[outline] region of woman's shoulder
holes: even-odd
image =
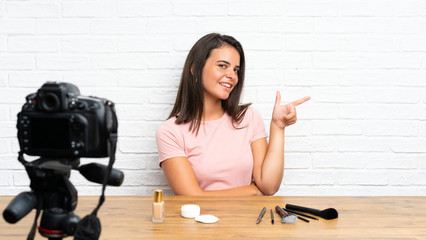
[[[244,119],[246,119],[250,121],[251,121],[256,118],[261,118],[260,112],[258,110],[251,106],[249,106],[246,111],[245,114]]]
[[[248,126],[251,126],[253,122],[260,118],[261,118],[260,114],[257,109],[253,108],[252,106],[248,106],[244,111],[244,114],[242,119],[240,123],[236,125],[238,129],[239,128],[244,128]]]
[[[176,117],[171,117],[164,122],[158,126],[157,131],[157,136],[158,134],[173,133],[181,133],[187,129],[187,124],[177,124],[176,121]]]
[[[176,117],[172,117],[168,119],[159,125],[157,129],[157,132],[160,131],[170,130],[173,129],[177,126],[176,121]]]
[[[247,110],[246,115],[244,120],[246,121],[248,128],[248,130],[252,133],[251,138],[251,142],[260,138],[268,137],[267,136],[265,130],[265,125],[261,115],[259,111],[253,107],[249,107]]]
[[[257,113],[258,115],[258,110],[252,106],[248,106],[247,111],[248,112],[252,113],[250,114]]]

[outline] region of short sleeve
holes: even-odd
[[[252,129],[253,136],[252,134],[251,142],[253,142],[258,139],[262,138],[266,138],[267,136],[264,123],[259,112],[255,109],[253,108],[249,108],[251,111],[251,122],[253,130]]]
[[[170,158],[177,157],[186,156],[184,148],[184,143],[183,139],[174,128],[170,125],[171,121],[167,121],[161,125],[157,128],[156,137],[156,141],[159,157],[159,162],[160,168],[162,162]]]

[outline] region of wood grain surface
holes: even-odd
[[[426,239],[426,197],[292,197],[278,196],[246,197],[205,197],[165,196],[166,214],[164,223],[151,223],[153,196],[108,196],[99,213],[102,226],[102,231],[100,239],[108,240],[125,239]],[[271,224],[270,210],[278,206],[284,207],[287,203],[319,209],[334,208],[339,212],[339,218],[331,220],[312,220],[308,223],[299,220],[294,224],[286,224],[280,223],[280,219],[274,210],[275,224]],[[0,221],[0,240],[26,239],[36,211],[33,211],[16,224],[8,224],[2,217]],[[201,208],[201,214],[211,214],[219,217],[219,222],[212,224],[205,224],[197,222],[193,219],[188,219],[180,217],[180,207],[186,204],[198,204]],[[92,211],[97,202],[98,197],[79,197],[78,206],[75,213],[83,217]],[[0,211],[4,210],[13,197],[2,196],[0,200]],[[267,207],[267,211],[259,225],[254,223],[263,207]],[[36,239],[46,239],[37,232]]]

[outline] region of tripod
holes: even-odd
[[[77,169],[89,180],[95,182],[103,182],[107,166],[92,163],[85,165],[79,167],[80,163],[80,159],[71,159],[67,158],[61,159],[56,159],[43,157],[31,162],[26,162],[20,152],[19,159],[24,165],[31,182],[30,187],[32,191],[22,192],[15,197],[4,211],[3,215],[6,221],[10,223],[15,223],[24,217],[33,209],[37,209],[37,213],[29,237],[34,237],[37,224],[37,219],[42,211],[42,214],[39,229],[39,233],[50,240],[60,240],[65,237],[74,235],[77,226],[81,218],[73,213],[77,205],[77,191],[73,185],[69,180],[71,169]],[[119,170],[112,169],[107,180],[108,185],[120,186],[125,175]]]

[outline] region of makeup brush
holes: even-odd
[[[304,207],[290,204],[286,204],[286,209],[288,209],[303,212],[312,214],[323,218],[328,220],[338,218],[338,214],[337,210],[333,208],[329,208],[322,210]]]
[[[296,222],[298,216],[292,215],[283,210],[281,207],[277,206],[275,208],[276,211],[280,216],[282,218],[281,223],[289,223],[291,224]]]
[[[284,210],[290,213],[291,213],[303,216],[309,218],[316,220],[320,220],[318,218],[311,216],[297,211],[286,209],[288,208],[283,208]]]

